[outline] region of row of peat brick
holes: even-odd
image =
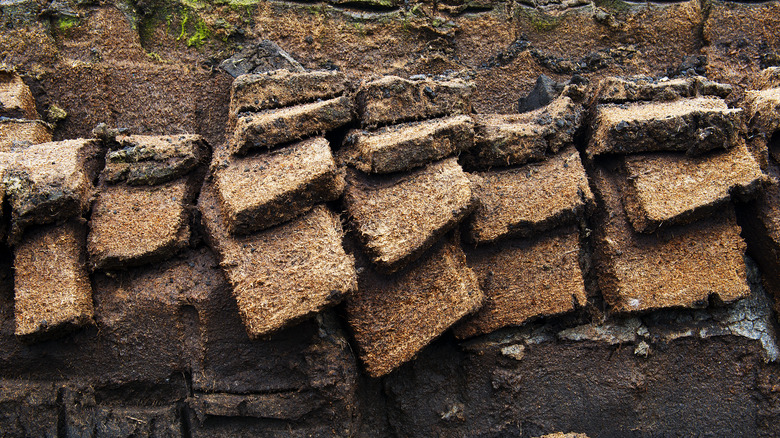
[[[696,76],[662,81],[608,78],[593,89],[571,84],[546,107],[522,114],[471,114],[469,82],[455,78],[383,78],[360,85],[352,97],[352,86],[340,72],[274,72],[238,77],[233,85],[229,125],[234,136],[215,149],[207,172],[208,148],[198,136],[106,136],[101,140],[76,140],[38,145],[5,142],[4,191],[11,215],[8,242],[14,247],[17,335],[34,337],[89,323],[93,315],[84,246],[92,269],[113,269],[166,259],[191,243],[190,217],[195,200],[208,243],[218,255],[250,338],[259,338],[345,300],[346,319],[369,375],[380,376],[400,365],[451,326],[459,339],[474,336],[541,316],[561,314],[589,304],[584,279],[592,263],[605,302],[619,312],[705,304],[712,294],[728,302],[748,295],[743,256],[745,250],[732,201],[751,201],[739,209],[749,242],[768,256],[760,261],[767,274],[777,273],[777,203],[773,147],[780,122],[777,68],[764,71],[764,89],[748,93],[747,109],[728,108],[722,98],[731,88]],[[353,232],[345,236],[333,201],[340,200]],[[580,153],[574,148],[575,136],[587,128],[590,140]],[[334,154],[330,140],[344,138]]]

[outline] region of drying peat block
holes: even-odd
[[[92,267],[98,269],[110,269],[134,266],[166,259],[189,244],[190,235],[189,212],[188,207],[193,201],[196,184],[194,179],[182,179],[153,187],[143,186],[108,185],[102,187],[93,206],[91,221],[91,229],[88,239],[88,250]]]
[[[757,91],[753,90],[747,91],[745,98],[747,105],[747,116],[751,130],[760,131],[768,138],[775,134],[780,132],[780,87]]]
[[[587,438],[589,437],[585,434],[570,432],[571,433],[555,432],[557,433],[547,434],[536,438]]]
[[[8,119],[2,119],[0,122],[0,151],[6,152],[20,149],[30,145],[51,142],[52,138],[52,132],[48,125],[40,121],[34,120]]]
[[[579,230],[572,226],[533,239],[511,240],[466,251],[468,264],[474,270],[479,279],[480,286],[486,297],[484,305],[478,312],[455,327],[455,335],[460,339],[492,332],[503,327],[522,324],[534,317],[555,315],[573,311],[576,305],[584,305],[587,300],[581,268],[579,264],[580,252]]]
[[[11,244],[17,242],[24,228],[32,224],[44,224],[71,217],[79,216],[88,209],[94,189],[93,183],[102,163],[103,151],[98,141],[81,139],[47,143],[30,146],[14,154],[14,161],[7,165],[3,180],[6,196],[11,208]]]
[[[14,275],[16,336],[37,339],[56,334],[92,323],[93,317],[92,287],[86,270],[84,253],[85,225],[72,221],[62,225],[41,227],[26,233],[23,239],[14,252]]]
[[[660,153],[631,155],[624,158],[624,168],[629,182],[625,195],[625,210],[636,231],[650,234],[660,226],[689,222],[710,214],[728,204],[733,195],[741,199],[752,197],[761,187],[766,178],[750,153],[743,144],[726,151],[693,157],[677,153]]]
[[[197,135],[149,136],[134,135],[116,138],[120,149],[111,151],[106,155],[106,165],[102,173],[103,180],[107,183],[113,183],[125,182],[129,185],[154,185],[164,183],[180,177],[190,172],[205,161],[208,154],[208,147],[202,137]]]
[[[311,392],[301,391],[303,392],[289,392],[260,394],[196,393],[188,400],[188,404],[202,422],[207,416],[260,418],[292,421],[299,420],[322,406],[323,402],[320,398],[313,396]]]
[[[230,149],[233,154],[243,155],[252,150],[261,149],[269,149],[278,145],[320,134],[340,127],[352,121],[352,101],[345,96],[333,99],[286,108],[272,110],[256,113],[246,113],[239,116],[237,122]]]
[[[258,338],[340,302],[344,295],[356,289],[356,277],[353,259],[346,254],[342,246],[342,231],[339,217],[320,204],[305,215],[286,223],[249,236],[236,237],[229,234],[220,211],[217,192],[207,181],[202,188],[198,204],[202,215],[208,241],[221,258],[221,264],[232,287],[244,325],[250,338]]]
[[[679,225],[662,228],[652,234],[640,234],[633,230],[625,214],[621,202],[622,178],[615,170],[602,165],[596,167],[592,175],[598,195],[602,200],[604,208],[596,222],[594,242],[598,280],[606,301],[618,312],[646,310],[669,307],[696,307],[706,305],[710,295],[717,295],[724,303],[748,296],[750,292],[746,279],[746,268],[743,259],[745,248],[735,217],[734,210],[729,204],[716,214],[688,225]]]
[[[38,118],[34,99],[30,90],[19,75],[13,72],[5,70],[0,70],[0,117],[4,117],[18,119],[28,119],[33,120]]]
[[[344,172],[337,167],[326,139],[321,137],[315,137],[268,153],[244,157],[230,157],[215,167],[214,180],[228,231],[234,234],[245,234],[285,222],[308,211],[316,204],[337,199],[344,190]]]
[[[470,114],[472,110],[470,100],[472,92],[472,85],[460,79],[436,80],[431,79],[409,80],[394,76],[388,76],[364,84],[358,89],[356,100],[358,115],[363,127],[370,127],[408,121],[438,117],[448,115]]]
[[[440,237],[453,228],[471,211],[473,204],[469,179],[453,157],[429,165],[410,174],[385,177],[369,177],[352,170],[348,171],[344,202],[356,230],[372,260],[383,272],[394,272],[418,256]]]
[[[732,92],[732,86],[712,81],[700,76],[694,76],[667,80],[657,80],[649,78],[637,77],[632,78],[612,77],[605,78],[600,81],[594,93],[595,103],[621,103],[635,101],[670,101],[682,98],[696,97],[703,95],[710,95],[725,98]]]
[[[477,207],[468,220],[468,240],[477,243],[491,242],[507,236],[528,236],[564,225],[575,223],[580,218],[584,216],[585,207],[593,203],[593,195],[589,187],[587,177],[578,153],[575,148],[571,147],[544,162],[517,167],[479,172],[472,175],[474,193],[477,200]]]
[[[740,143],[739,133],[744,130],[743,111],[739,109],[729,109],[723,99],[709,97],[699,97],[666,102],[644,102],[620,104],[597,105],[593,129],[593,133],[586,153],[591,157],[607,153],[623,154],[659,151],[683,151],[693,155],[716,149],[728,149]]]
[[[257,111],[277,108],[315,101],[319,99],[328,99],[341,95],[347,88],[347,79],[343,73],[335,71],[324,71],[292,72],[285,69],[262,73],[241,75],[233,81],[231,92],[230,115],[233,119],[240,113],[250,111]]]
[[[750,249],[750,254],[759,264],[764,275],[764,283],[775,298],[775,307],[780,311],[780,170],[775,163],[769,163],[767,170],[770,178],[764,189],[755,200],[749,203],[743,208],[737,210],[739,222],[742,226],[743,233]]]
[[[548,106],[532,111],[519,114],[481,114],[475,116],[475,145],[463,158],[464,165],[470,168],[484,168],[494,166],[507,166],[524,164],[528,162],[542,160],[547,153],[556,153],[563,148],[573,143],[574,135],[581,125],[582,117],[582,107],[566,95],[554,99]]]
[[[369,375],[378,377],[386,374],[413,357],[417,352],[467,314],[473,313],[481,306],[484,296],[480,290],[476,275],[468,268],[465,257],[456,236],[449,236],[439,242],[417,262],[392,276],[383,276],[366,267],[360,274],[358,291],[347,299],[347,320],[353,331],[359,354]]]
[[[780,88],[780,67],[769,67],[769,68],[762,70],[756,82],[756,87],[759,89]]]
[[[467,150],[473,145],[474,129],[471,117],[463,115],[438,119],[394,125],[374,131],[354,130],[348,134],[339,153],[339,161],[354,167],[365,173],[374,173],[383,174],[410,170]]]

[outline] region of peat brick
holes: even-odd
[[[322,406],[324,401],[310,390],[300,392],[260,394],[201,393],[196,393],[187,403],[202,423],[209,416],[238,417],[247,417],[296,421],[313,412]]]
[[[194,199],[197,183],[191,178],[183,179],[152,187],[140,186],[110,185],[102,187],[93,206],[91,221],[91,229],[87,244],[92,269],[112,269],[133,266],[164,260],[188,245],[190,238],[189,206]]]
[[[238,118],[234,135],[229,147],[232,154],[243,155],[252,150],[263,149],[269,149],[282,144],[321,134],[340,127],[352,121],[352,101],[345,96],[333,99],[286,108],[263,111],[265,112],[243,114]]]
[[[59,334],[92,323],[94,314],[91,285],[85,266],[84,244],[86,231],[83,224],[73,221],[62,225],[42,227],[26,233],[21,243],[16,247],[14,256],[15,314],[16,327],[15,334],[23,338],[38,339]]]
[[[268,228],[292,219],[308,211],[317,204],[337,199],[344,190],[344,172],[337,167],[326,139],[320,136],[263,154],[244,157],[230,157],[216,167],[214,178],[223,214],[229,233],[244,234]]]
[[[45,224],[80,215],[88,209],[94,189],[93,183],[102,163],[103,152],[99,143],[93,140],[69,140],[30,146],[16,153],[13,162],[7,165],[3,180],[6,196],[11,208],[11,234],[9,238],[12,244],[17,242],[26,227],[33,224]]]
[[[780,132],[780,87],[758,91],[752,90],[746,92],[745,99],[747,103],[747,116],[751,130],[762,132],[768,138],[776,133]]]
[[[465,154],[462,161],[467,168],[484,168],[494,166],[507,166],[524,164],[528,162],[543,160],[548,153],[555,153],[567,146],[573,144],[575,134],[581,125],[582,119],[582,107],[566,95],[554,99],[548,106],[530,112],[519,114],[487,114],[475,116],[475,144],[472,150]]]
[[[285,69],[263,73],[242,75],[235,79],[232,85],[231,94],[230,114],[233,119],[240,113],[250,111],[256,111],[279,108],[298,104],[311,102],[321,99],[328,99],[341,95],[346,89],[348,83],[344,74],[336,71],[324,71],[292,72]]]
[[[457,236],[448,236],[441,241],[416,264],[389,277],[375,273],[369,268],[364,269],[359,277],[359,290],[346,301],[347,320],[353,331],[358,348],[358,353],[371,377],[378,377],[386,374],[412,358],[424,347],[464,316],[474,312],[481,306],[484,296],[480,290],[476,276],[466,264],[466,258],[458,242]]]
[[[453,157],[431,164],[408,175],[381,177],[368,177],[356,171],[348,171],[344,202],[356,230],[373,261],[383,272],[394,272],[417,257],[440,237],[453,228],[473,209],[472,191],[468,177]]]
[[[394,76],[387,76],[380,79],[366,83],[359,88],[356,98],[358,115],[362,125],[367,127],[450,115],[467,114],[472,112],[470,98],[473,91],[472,85],[459,79],[439,80],[428,79],[414,80],[409,80]]]
[[[50,127],[46,124],[40,121],[34,120],[8,119],[0,120],[0,151],[7,152],[17,150],[35,144],[51,142],[52,138],[52,133]]]
[[[724,98],[732,92],[732,86],[711,81],[701,76],[693,76],[666,80],[658,80],[640,77],[636,78],[609,77],[600,81],[594,95],[596,103],[620,103],[636,101],[670,101],[682,98],[696,97],[703,95],[710,95]]]
[[[464,151],[470,149],[473,144],[474,131],[471,117],[462,115],[438,119],[394,125],[374,131],[356,130],[350,132],[345,139],[344,145],[339,152],[339,161],[352,166],[365,173],[374,173],[383,174],[410,170]]]
[[[312,315],[340,302],[344,295],[355,289],[356,284],[354,260],[344,252],[342,245],[342,229],[338,217],[324,206],[317,206],[305,215],[286,223],[249,236],[240,237],[230,236],[221,215],[216,190],[207,182],[202,189],[198,204],[202,214],[207,236],[211,245],[220,256],[221,263],[232,286],[246,330],[251,338],[258,338]]]
[[[584,216],[586,207],[594,201],[578,152],[572,147],[540,164],[529,164],[519,167],[479,172],[472,175],[474,191],[477,201],[477,207],[468,220],[468,239],[476,243],[483,243],[497,240],[507,236],[527,236],[576,222]]]
[[[688,225],[680,225],[662,228],[652,234],[640,234],[633,230],[621,204],[621,184],[625,184],[616,169],[609,169],[610,165],[599,165],[592,174],[597,193],[604,205],[595,227],[594,240],[597,278],[605,299],[616,311],[625,312],[671,307],[701,307],[706,305],[711,295],[717,295],[724,303],[748,296],[750,292],[746,279],[746,268],[743,258],[746,245],[740,236],[740,228],[737,224],[733,207],[727,205],[716,214]]]
[[[4,70],[0,72],[0,117],[35,120],[38,116],[33,96],[29,88],[18,74]]]
[[[729,149],[741,143],[739,134],[744,131],[743,110],[729,108],[722,99],[710,97],[699,97],[665,102],[647,102],[620,104],[597,105],[592,137],[586,153],[591,157],[607,153],[622,154],[663,151],[683,151],[694,156],[714,149]]]
[[[744,200],[755,195],[766,179],[757,163],[743,144],[729,150],[701,156],[691,157],[676,153],[661,153],[634,155],[624,157],[624,166],[628,180],[624,201],[626,212],[635,230],[645,233],[654,232],[659,226],[689,222],[710,214],[728,204],[733,195]]]
[[[560,231],[527,240],[512,240],[467,251],[468,264],[478,276],[481,288],[486,296],[485,304],[476,314],[457,326],[454,331],[457,337],[464,338],[488,333],[503,327],[522,324],[534,317],[556,315],[574,310],[576,305],[585,305],[586,297],[583,276],[579,263],[581,250],[578,230],[574,227],[567,227]]]
[[[208,147],[203,139],[198,135],[150,136],[139,136],[120,137],[116,139],[121,149],[110,151],[106,157],[106,165],[102,173],[103,180],[108,183],[114,183],[125,182],[130,185],[152,185],[161,184],[178,178],[190,172],[205,161],[208,151]]]

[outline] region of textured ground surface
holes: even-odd
[[[0,60],[20,75],[0,71],[0,138],[3,196],[0,259],[0,435],[13,437],[248,436],[537,436],[557,432],[580,432],[592,437],[718,436],[780,436],[780,369],[775,334],[780,277],[780,206],[776,182],[755,172],[777,179],[780,144],[777,70],[762,70],[780,63],[780,3],[682,2],[444,0],[437,2],[382,0],[326,1],[184,0],[92,1],[0,0]],[[266,144],[235,145],[231,110],[231,77],[219,63],[267,38],[293,57],[262,58],[257,51],[234,58],[226,69],[339,70],[315,85],[311,76],[300,79],[292,93],[271,80],[254,102],[250,85],[234,97],[233,111],[279,111],[347,95],[332,122],[309,125],[298,116],[284,129],[270,112],[259,117],[281,142],[322,133],[335,156],[350,135],[396,122],[472,113],[476,142],[487,161],[457,157],[472,184],[472,199],[439,214],[448,226],[425,233],[422,246],[390,241],[407,265],[391,276],[375,270],[343,198],[315,196],[277,227],[235,236],[222,225],[215,185],[219,162],[264,162]],[[612,152],[641,154],[589,157],[599,105],[663,108],[703,96],[742,115],[725,123],[716,118],[662,119],[648,131],[662,136],[673,127],[698,155],[615,146],[617,136],[604,134]],[[201,135],[213,154],[182,170],[183,155],[129,149],[116,135]],[[101,151],[127,151],[115,170],[109,154],[101,177],[93,149],[66,161],[35,160],[33,156],[56,156],[60,142],[46,152],[19,142],[45,143],[51,133],[56,141],[98,137]],[[466,146],[437,145],[423,136],[408,143],[421,149],[386,175],[361,175],[361,179],[384,182],[436,168],[433,162]],[[487,127],[506,122],[523,135],[532,159],[479,143]],[[530,117],[512,115],[542,73],[565,95]],[[293,203],[313,193],[303,182],[310,163],[280,171]],[[395,235],[381,226],[421,228],[395,211],[374,212],[374,234]],[[397,93],[358,91],[359,86],[389,74],[410,80]],[[496,230],[476,246],[468,208],[497,220]],[[499,177],[510,171],[507,193],[480,201],[476,183]],[[430,210],[443,203],[433,187],[419,187],[408,209]],[[684,74],[687,79],[617,83],[598,91],[599,80],[611,76],[675,77]],[[650,123],[631,111],[630,123],[615,119],[611,129],[636,137]],[[744,142],[754,159],[730,160],[712,150]],[[458,103],[463,89],[442,84],[472,83],[468,105]],[[645,216],[641,233],[630,218],[632,205]],[[565,165],[566,177],[554,178],[544,171]],[[457,102],[413,106],[416,98]],[[132,229],[116,229],[117,216]],[[166,189],[187,185],[171,197]]]

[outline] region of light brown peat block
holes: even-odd
[[[394,125],[374,131],[354,130],[347,135],[343,146],[339,151],[339,161],[352,166],[365,173],[374,173],[383,174],[410,170],[467,150],[473,145],[474,130],[471,117],[464,115]]]
[[[20,76],[14,72],[6,71],[0,71],[0,117],[34,120],[38,118],[35,102],[29,87],[25,84]]]
[[[202,214],[207,239],[220,258],[220,263],[232,287],[245,328],[250,338],[258,338],[316,313],[341,301],[344,296],[356,289],[356,276],[353,258],[346,254],[342,246],[342,229],[338,217],[324,206],[317,206],[305,215],[286,223],[252,235],[237,237],[229,234],[221,216],[217,193],[208,180],[201,190],[198,206]]]
[[[378,377],[386,374],[413,357],[421,349],[463,317],[477,310],[484,299],[475,274],[467,266],[465,256],[456,238],[449,236],[440,241],[415,264],[391,276],[379,274],[366,267],[359,277],[359,290],[346,300],[347,320],[353,331],[358,348],[359,355],[369,375]]]
[[[624,205],[629,218],[635,229],[640,232],[649,233],[661,226],[688,222],[707,215],[727,204],[733,196],[743,200],[755,195],[766,178],[744,144],[727,151],[692,157],[676,153],[663,153],[632,155],[624,158],[624,166],[629,183],[627,188]]]
[[[14,259],[14,275],[16,336],[36,340],[59,334],[92,323],[94,315],[91,284],[85,266],[84,242],[86,227],[75,220],[62,225],[41,227],[26,233],[21,243],[15,248]]]
[[[256,111],[279,108],[298,104],[312,102],[319,99],[327,99],[335,97],[343,93],[347,85],[347,80],[343,73],[335,71],[323,71],[293,72],[284,69],[263,73],[241,75],[233,81],[231,92],[230,117],[234,118],[240,113],[250,111]]]
[[[483,114],[475,115],[475,146],[463,156],[463,164],[468,168],[484,168],[488,167],[517,165],[543,160],[548,153],[556,153],[563,148],[573,143],[575,133],[581,125],[582,115],[582,107],[567,96],[563,96],[554,100],[547,106],[523,114]]]
[[[585,208],[594,201],[578,152],[573,148],[569,148],[546,161],[518,167],[478,172],[472,175],[477,207],[468,220],[468,239],[473,242],[480,243],[495,241],[507,236],[527,236],[565,225],[574,223],[585,214]]]
[[[323,133],[340,127],[349,123],[352,119],[352,101],[345,96],[333,99],[280,109],[269,110],[257,113],[249,113],[243,114],[238,118],[233,138],[229,146],[232,154],[243,155],[252,150],[273,148],[279,145]]]
[[[437,80],[429,79],[409,80],[394,76],[387,76],[367,83],[359,88],[356,98],[358,116],[363,126],[368,127],[422,119],[426,119],[447,115],[470,114],[471,110],[470,98],[473,90],[471,84],[459,79]]]
[[[621,204],[621,186],[625,184],[622,174],[601,164],[594,171],[592,177],[604,207],[596,221],[594,235],[595,263],[599,284],[605,299],[615,311],[626,312],[671,307],[700,307],[706,305],[710,296],[715,295],[725,303],[748,296],[750,292],[746,279],[746,269],[743,257],[746,246],[740,235],[733,208],[730,204],[711,216],[693,223],[662,228],[652,234],[640,234],[633,230]]]
[[[656,80],[648,78],[634,78],[608,77],[601,80],[593,95],[595,103],[619,103],[635,101],[671,101],[680,98],[696,97],[703,95],[710,95],[724,98],[732,92],[731,85],[711,81],[701,76],[693,76],[667,80]]]
[[[724,100],[712,97],[699,97],[665,102],[646,102],[600,105],[596,107],[590,142],[586,152],[591,157],[603,154],[623,154],[660,151],[681,151],[696,155],[715,149],[729,149],[741,143],[739,133],[744,131],[743,110],[729,108]]]
[[[102,163],[103,150],[96,140],[68,140],[30,146],[16,153],[12,163],[7,166],[3,181],[7,200],[11,207],[11,231],[9,238],[12,244],[16,242],[26,227],[33,224],[47,224],[58,220],[81,215],[88,209],[94,190],[93,182]]]
[[[263,154],[244,157],[230,157],[216,167],[214,179],[228,231],[234,234],[245,234],[267,228],[289,220],[311,209],[316,204],[337,199],[345,189],[343,171],[338,168],[331,153],[328,141],[320,136],[310,139]]]
[[[556,315],[574,310],[576,305],[585,305],[586,295],[582,272],[579,264],[580,252],[579,231],[571,226],[560,230],[530,239],[515,239],[467,250],[468,265],[477,273],[482,291],[487,295],[484,305],[473,317],[468,318],[454,328],[454,332],[459,339],[489,333],[500,328],[512,325],[518,326],[535,317]]]
[[[87,244],[91,265],[98,269],[109,269],[129,267],[166,259],[188,245],[190,237],[189,206],[193,201],[196,182],[192,179],[183,178],[162,185],[152,186],[140,186],[110,185],[102,187],[93,206],[90,231]]]
[[[473,208],[472,193],[468,177],[453,157],[433,163],[410,174],[390,177],[367,176],[355,171],[348,171],[344,202],[355,229],[374,263],[384,272],[394,272],[418,256],[444,234],[455,227]]]
[[[20,149],[30,145],[51,142],[52,138],[52,133],[50,127],[46,124],[37,120],[5,119],[0,121],[0,151],[6,152]]]

